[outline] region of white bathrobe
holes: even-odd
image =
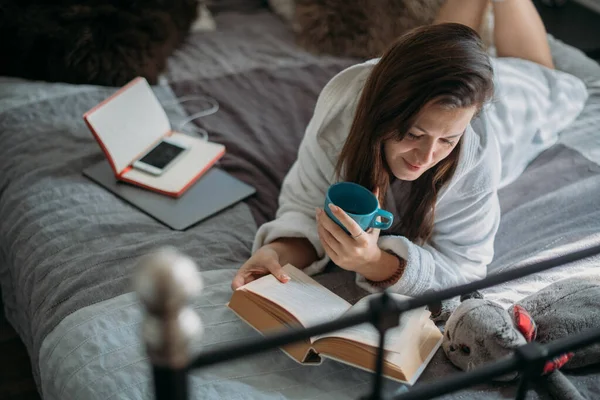
[[[494,240],[500,220],[500,211],[497,190],[515,180],[537,155],[555,143],[561,130],[571,123],[581,111],[587,98],[586,86],[576,77],[520,59],[503,58],[494,60],[496,96],[469,125],[463,139],[463,147],[457,169],[453,177],[438,195],[432,236],[427,244],[420,246],[401,236],[380,235],[379,247],[394,253],[407,261],[405,272],[388,290],[410,296],[418,295],[429,290],[438,290],[483,278],[494,255]],[[325,194],[329,186],[335,182],[334,167],[351,125],[359,97],[365,81],[378,58],[348,68],[335,76],[322,90],[299,150],[297,159],[283,181],[276,219],[259,227],[252,252],[280,237],[306,237],[315,248],[319,259],[305,270],[310,275],[321,272],[329,261],[318,236],[314,209],[324,206]],[[357,274],[357,284],[372,292],[382,290],[370,285],[361,275]]]

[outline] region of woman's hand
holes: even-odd
[[[341,209],[335,205],[330,205],[331,210],[335,216],[344,226],[350,234],[347,233],[330,218],[323,209],[318,209],[316,217],[320,240],[327,254],[335,264],[344,269],[357,272],[368,268],[380,260],[382,251],[378,246],[379,229],[371,229],[368,231],[363,231],[361,227]]]
[[[234,290],[250,282],[268,274],[273,274],[277,279],[283,283],[289,281],[289,276],[285,274],[280,263],[279,255],[274,249],[266,245],[256,251],[254,255],[243,264],[233,279],[231,287]]]

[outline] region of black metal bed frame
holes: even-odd
[[[190,287],[190,275],[173,273],[176,268],[187,268],[197,274],[194,264],[181,255],[141,262],[141,269],[147,282],[152,282],[153,294],[139,292],[147,310],[144,335],[145,343],[152,365],[153,382],[156,400],[188,400],[188,372],[194,370],[252,355],[306,339],[312,336],[326,333],[365,323],[372,323],[381,334],[376,360],[376,369],[373,375],[372,391],[360,399],[379,400],[384,399],[382,394],[384,353],[383,348],[387,330],[397,325],[401,313],[496,285],[592,256],[600,254],[600,245],[520,268],[492,275],[478,281],[402,301],[395,300],[385,292],[373,297],[367,311],[308,328],[292,328],[232,346],[206,350],[193,359],[189,356],[187,345],[196,331],[190,328],[194,323],[193,311],[185,308],[185,304],[196,289],[183,290]],[[525,399],[530,381],[541,374],[546,361],[566,352],[578,349],[600,341],[600,327],[543,345],[533,341],[518,348],[511,357],[488,364],[471,372],[461,372],[425,385],[415,385],[406,392],[389,398],[399,400],[415,400],[430,399],[480,383],[487,382],[498,376],[517,371],[521,373],[515,400]],[[183,323],[183,317],[189,317],[190,321]]]

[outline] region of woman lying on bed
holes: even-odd
[[[471,0],[465,8],[462,0],[448,0],[441,10],[436,23],[410,32],[399,39],[381,58],[353,66],[336,75],[322,91],[300,147],[297,160],[283,182],[276,219],[259,227],[251,258],[240,268],[231,285],[234,289],[264,274],[271,273],[284,283],[287,279],[280,266],[290,263],[310,274],[320,272],[330,260],[340,267],[355,272],[359,286],[371,291],[387,288],[391,291],[411,296],[483,278],[493,257],[494,238],[501,220],[497,189],[515,180],[531,160],[556,142],[558,133],[578,116],[587,98],[585,86],[579,79],[554,69],[545,29],[535,8],[529,0],[502,0],[493,3],[495,19],[494,43],[498,57],[491,58],[485,51],[478,35],[471,27],[480,27],[488,0]],[[357,182],[376,193],[383,207],[392,200],[401,214],[401,224],[391,235],[381,236],[378,230],[364,231],[340,210],[331,210],[349,231],[349,236],[321,210],[328,187],[339,180]],[[407,185],[407,195],[395,201],[388,189],[395,179]]]

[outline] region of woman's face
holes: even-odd
[[[387,163],[394,176],[398,179],[408,181],[416,180],[426,171],[448,156],[454,148],[465,131],[476,111],[476,107],[447,109],[435,104],[425,108],[412,128],[401,141],[393,139],[387,140],[384,144],[384,150]]]

